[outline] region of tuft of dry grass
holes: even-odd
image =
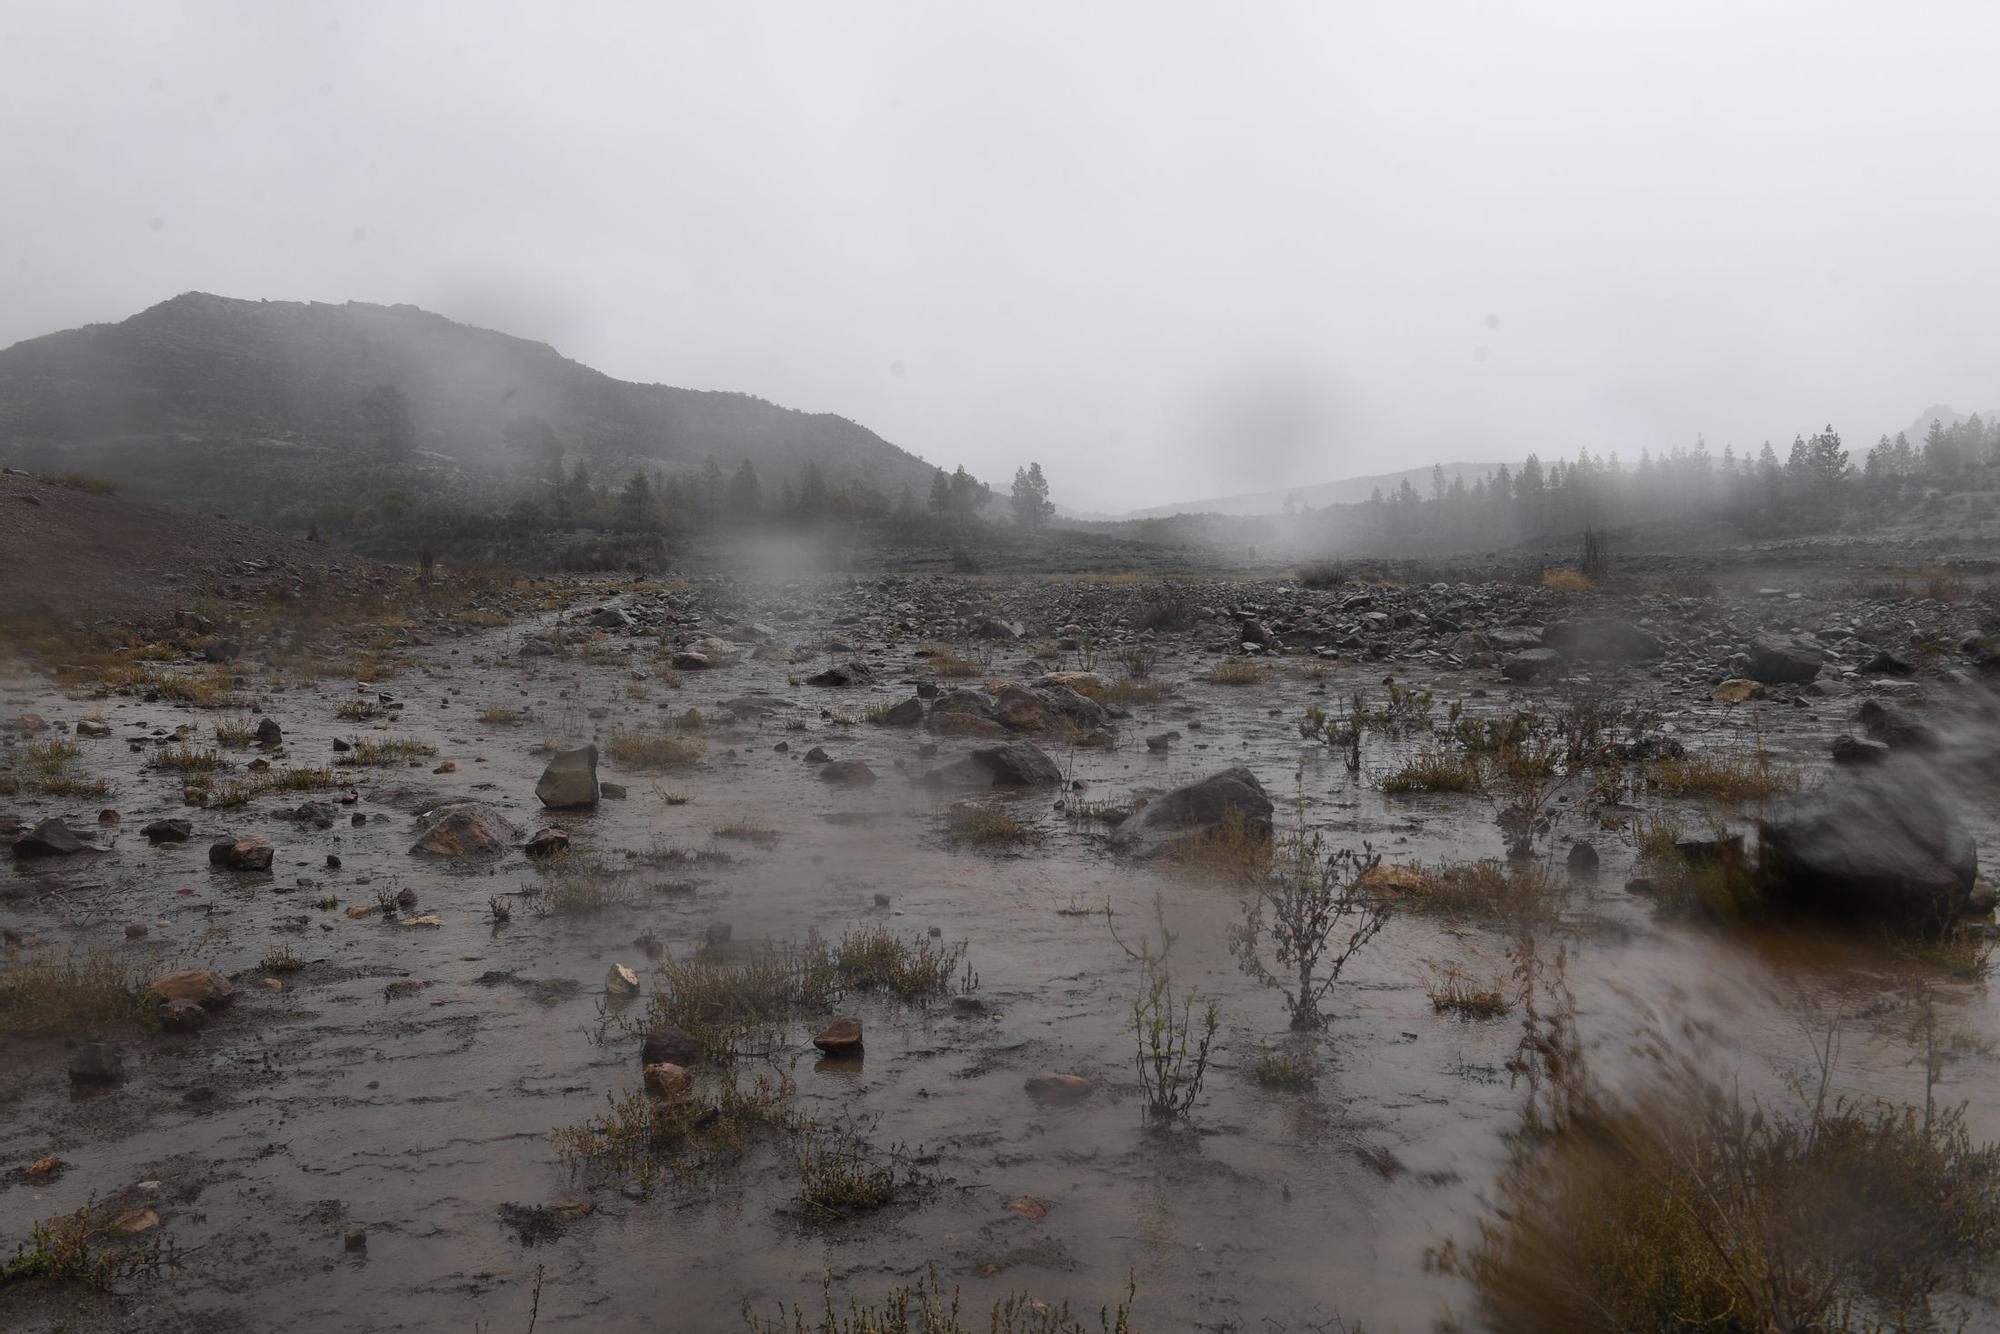
[[[777,844],[782,836],[778,829],[742,819],[736,819],[712,831],[715,837],[740,841],[767,848]]]
[[[1762,801],[1797,789],[1801,780],[1797,769],[1773,762],[1768,752],[1759,746],[1748,754],[1721,755],[1710,752],[1691,752],[1683,756],[1662,758],[1654,763],[1648,774],[1654,786],[1672,795],[1704,797],[1731,803]]]
[[[146,759],[144,767],[150,770],[170,771],[185,774],[214,774],[232,766],[217,750],[199,750],[182,741],[178,747],[156,751]]]
[[[1413,911],[1491,922],[1545,922],[1553,919],[1568,895],[1567,881],[1530,860],[1503,861],[1491,858],[1461,863],[1440,863],[1434,867],[1404,868],[1415,873],[1383,881],[1382,888],[1401,906]]]
[[[1476,756],[1460,752],[1427,750],[1420,752],[1403,765],[1387,773],[1381,781],[1381,790],[1388,795],[1415,792],[1452,793],[1471,793],[1481,791],[1483,784],[1482,768]]]
[[[1007,809],[970,802],[958,802],[948,809],[945,816],[945,830],[948,840],[954,844],[966,844],[985,849],[1020,846],[1041,839],[1041,831]]]
[[[696,764],[706,754],[707,742],[702,736],[673,735],[654,731],[621,731],[612,732],[605,742],[606,754],[617,763],[632,769],[661,770]]]
[[[478,721],[484,724],[496,726],[517,726],[529,721],[531,716],[527,711],[506,705],[494,704],[485,707],[477,716]]]
[[[1269,872],[1273,856],[1273,841],[1270,829],[1247,819],[1238,811],[1231,809],[1216,826],[1179,840],[1170,846],[1167,856],[1175,866],[1191,872],[1240,880],[1259,880]]]
[[[968,679],[980,676],[984,673],[984,667],[977,662],[957,655],[949,650],[939,648],[932,651],[926,660],[930,673],[936,677],[948,679]]]
[[[1137,1288],[1129,1283],[1121,1301],[1101,1307],[1094,1320],[1074,1314],[1066,1303],[1057,1307],[1018,1291],[995,1302],[986,1318],[973,1317],[969,1325],[962,1316],[963,1298],[956,1287],[946,1294],[934,1269],[914,1286],[895,1287],[882,1298],[880,1306],[864,1305],[851,1297],[843,1306],[837,1304],[831,1277],[824,1282],[821,1303],[813,1312],[801,1306],[781,1307],[774,1318],[757,1317],[745,1304],[744,1322],[751,1334],[1132,1334],[1131,1313]]]
[[[1265,665],[1249,659],[1235,658],[1216,664],[1203,678],[1212,685],[1237,686],[1257,684],[1266,679],[1268,673]]]
[[[437,755],[437,748],[429,743],[406,737],[379,740],[360,739],[355,742],[353,750],[336,761],[339,765],[353,767],[378,767],[391,766]]]
[[[1488,1020],[1505,1016],[1512,1008],[1502,980],[1474,977],[1454,964],[1433,965],[1424,988],[1435,1013],[1450,1014],[1462,1020]]]
[[[1597,581],[1580,571],[1563,568],[1552,568],[1543,570],[1541,581],[1543,586],[1552,590],[1564,592],[1597,592],[1600,587]]]
[[[145,1014],[142,991],[146,979],[134,966],[114,953],[102,951],[56,955],[9,950],[0,964],[0,1034],[78,1033]]]

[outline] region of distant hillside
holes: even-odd
[[[141,493],[207,501],[247,489],[270,497],[300,486],[337,488],[382,460],[387,436],[401,434],[403,454],[440,482],[476,484],[480,475],[545,473],[554,454],[608,481],[637,469],[697,468],[711,454],[726,471],[748,458],[772,491],[815,461],[830,484],[861,483],[894,495],[905,484],[923,496],[933,468],[844,417],[795,411],[743,394],[626,383],[565,358],[546,345],[463,325],[410,306],[251,301],[190,292],[126,319],[31,339],[0,352],[0,463],[108,472]],[[407,413],[381,406],[400,397]]]
[[[1320,508],[1333,504],[1365,502],[1378,486],[1387,497],[1407,478],[1420,495],[1429,496],[1433,475],[1431,464],[1399,472],[1348,478],[1315,484],[1196,500],[1114,514],[1066,513],[1065,518],[1118,521],[1168,517],[1179,514],[1214,514],[1238,516],[1283,514],[1288,500],[1296,507]],[[1463,476],[1468,486],[1477,479],[1498,470],[1500,463],[1444,463],[1446,485],[1456,476]]]

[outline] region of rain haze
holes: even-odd
[[[12,4],[0,11],[0,154],[13,203],[0,216],[0,343],[126,314],[187,289],[252,298],[406,302],[539,341],[622,379],[739,391],[856,420],[921,456],[1002,483],[1022,458],[1042,459],[1059,502],[1112,511],[1449,461],[1732,442],[1739,450],[1831,422],[1870,440],[1934,401],[1981,409],[2000,399],[1994,368],[1992,295],[2000,289],[2000,85],[1983,73],[2000,40],[1993,6],[1261,5],[962,6]]]
[[[174,1334],[201,1331],[853,1334],[1931,1334],[2000,1327],[2000,143],[2000,4],[570,3],[0,1],[0,1332]]]

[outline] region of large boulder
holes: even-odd
[[[157,1006],[164,1007],[177,1003],[192,1003],[209,1010],[219,1009],[231,1004],[237,991],[231,982],[220,974],[209,970],[186,970],[169,974],[154,980],[147,988],[148,999]]]
[[[1929,725],[1898,705],[1878,700],[1869,700],[1862,703],[1855,717],[1870,737],[1893,749],[1906,750],[1920,750],[1935,749],[1939,743],[1938,735]]]
[[[575,809],[595,807],[599,803],[600,791],[597,776],[598,750],[593,743],[557,753],[549,762],[536,787],[536,795],[545,807],[553,809]]]
[[[806,678],[806,684],[821,687],[846,687],[870,684],[874,681],[874,674],[867,665],[858,661],[850,661],[843,664],[836,664]]]
[[[419,815],[419,835],[409,850],[410,854],[460,859],[494,858],[506,854],[520,836],[520,831],[487,803],[467,801],[443,805]]]
[[[211,867],[233,871],[270,872],[274,856],[274,848],[267,841],[253,836],[246,836],[241,838],[220,840],[210,845],[208,857]]]
[[[848,759],[828,762],[820,769],[818,775],[823,782],[842,786],[872,786],[878,778],[864,761]]]
[[[1553,679],[1561,674],[1563,666],[1562,657],[1552,648],[1531,648],[1509,654],[1501,664],[1502,675],[1508,680],[1527,683]]]
[[[882,725],[893,726],[913,726],[922,722],[925,716],[924,704],[920,697],[912,696],[884,710],[877,719]]]
[[[1759,635],[1752,640],[1747,652],[1747,677],[1765,684],[1796,684],[1811,681],[1817,676],[1824,661],[1824,652],[1819,646],[1797,636],[1783,635]]]
[[[927,780],[935,784],[987,787],[1048,785],[1062,782],[1062,773],[1052,759],[1036,746],[1024,741],[977,748],[970,756],[932,772]]]
[[[1664,656],[1664,646],[1656,637],[1628,621],[1607,618],[1557,622],[1546,627],[1542,634],[1542,643],[1571,661],[1612,662],[1641,662],[1654,661]]]
[[[1214,832],[1233,820],[1241,820],[1250,831],[1268,836],[1272,825],[1273,804],[1257,778],[1247,767],[1237,766],[1174,790],[1146,804],[1111,829],[1112,843],[1142,857],[1157,854],[1181,839]]]
[[[1937,780],[1906,762],[1842,771],[1859,776],[1789,800],[1760,823],[1760,875],[1766,898],[1774,906],[1872,928],[1883,925],[1924,932],[1939,931],[1965,910],[1977,872],[1976,845],[1957,815],[1953,799]]]
[[[13,854],[18,857],[35,857],[76,854],[86,846],[60,817],[50,817],[41,821],[30,829],[17,835],[12,844]]]
[[[982,690],[958,689],[947,693],[933,702],[927,725],[935,732],[963,735],[994,736],[1003,734],[1005,730],[998,719],[996,698]]]

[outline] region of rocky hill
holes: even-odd
[[[814,462],[833,486],[855,481],[894,494],[906,483],[923,496],[932,467],[848,419],[787,409],[748,395],[622,382],[566,358],[544,344],[460,324],[411,306],[250,301],[189,292],[128,318],[31,339],[0,352],[0,464],[49,470],[82,470],[110,475],[134,493],[263,512],[301,488],[350,490],[385,462],[420,468],[440,485],[533,475],[581,461],[599,478],[700,467],[710,455],[727,471],[747,458],[772,489]]]

